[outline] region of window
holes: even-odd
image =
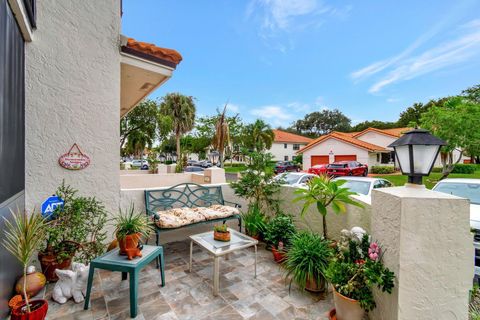
[[[378,152],[376,155],[376,162],[379,163],[380,161],[380,155]]]
[[[284,161],[288,161],[289,159],[289,157],[288,156],[284,156]],[[288,164],[287,163],[287,165],[288,165]]]
[[[284,149],[287,149],[287,145],[288,146],[285,142],[284,147]]]
[[[300,148],[300,144],[293,144],[293,150],[299,150]]]
[[[391,162],[392,162],[392,158],[391,153],[381,153],[381,158],[380,162],[383,164],[387,164]]]

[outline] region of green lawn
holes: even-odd
[[[397,186],[403,186],[407,181],[407,176],[399,175],[383,175],[378,177],[388,180]],[[428,189],[431,189],[441,177],[441,173],[431,173],[430,176],[423,178],[423,182]],[[471,174],[460,174],[454,173],[449,175],[448,178],[472,178],[480,179],[480,171],[476,171],[475,173]]]
[[[242,166],[228,167],[227,166],[223,169],[225,169],[225,172],[230,173],[235,173],[240,172],[246,170],[246,166]]]

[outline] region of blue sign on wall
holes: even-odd
[[[60,197],[53,195],[45,200],[42,204],[41,208],[42,216],[45,218],[51,218],[51,215],[56,211],[54,210],[58,207],[63,208],[64,204],[64,202]]]

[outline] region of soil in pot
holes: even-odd
[[[40,262],[41,266],[42,272],[45,276],[46,280],[49,282],[57,282],[58,278],[55,272],[56,269],[60,269],[62,270],[69,269],[71,265],[72,259],[71,257],[59,261],[58,256],[53,254],[38,252],[38,258]]]
[[[334,300],[336,315],[335,315],[337,320],[362,320],[364,316],[365,311],[361,308],[358,301],[344,296],[336,291],[333,286]]]
[[[19,307],[12,310],[11,320],[44,320],[46,316],[48,309],[48,302],[45,300],[30,300],[30,306],[31,312],[29,313],[26,312],[26,304],[22,303]]]

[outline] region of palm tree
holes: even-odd
[[[177,159],[181,158],[180,140],[182,135],[192,130],[195,123],[195,116],[196,108],[193,97],[183,95],[179,93],[170,93],[163,97],[160,106],[160,113],[163,115],[171,118],[173,130],[176,138],[176,145]]]
[[[224,165],[224,156],[225,148],[230,145],[230,140],[229,125],[226,118],[226,110],[227,106],[226,104],[222,113],[218,115],[218,118],[215,125],[215,134],[213,138],[213,146],[219,153],[219,161],[222,169]]]
[[[246,148],[260,152],[266,149],[270,149],[274,140],[274,133],[270,126],[262,120],[258,119],[253,123],[245,126],[244,130],[243,135],[244,144]]]
[[[150,146],[154,143],[153,142],[152,138],[147,134],[141,130],[137,130],[137,131],[132,132],[129,136],[127,140],[127,150],[132,153],[136,155],[140,155],[141,159],[143,159],[143,157],[144,149],[148,146],[146,145]]]

